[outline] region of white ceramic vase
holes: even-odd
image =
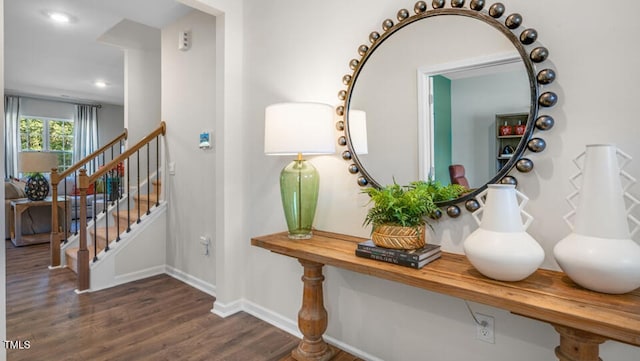
[[[474,267],[481,273],[490,278],[503,281],[519,281],[531,275],[541,264],[544,258],[544,252],[540,245],[525,230],[531,223],[533,218],[523,210],[528,198],[516,190],[514,185],[498,184],[489,184],[487,189],[477,197],[481,207],[472,214],[480,227],[467,237],[463,245],[466,256]],[[522,216],[526,217],[526,223],[522,223]],[[477,217],[482,212],[482,221]],[[486,201],[481,200],[486,193]],[[523,199],[518,204],[518,197]]]
[[[635,183],[635,179],[623,171],[624,166],[632,159],[612,145],[587,145],[586,150],[573,161],[582,170],[570,179],[577,190],[566,198],[574,209],[564,218],[572,229],[572,233],[557,243],[554,249],[554,257],[564,272],[576,283],[588,289],[604,293],[617,294],[626,293],[640,287],[640,246],[631,239],[632,234],[637,231],[639,222],[628,213],[639,202],[626,192],[626,188]],[[632,232],[629,231],[628,218],[636,224]],[[621,176],[628,179],[626,187],[622,186]],[[627,210],[625,203],[625,196],[632,206]],[[573,199],[579,196],[578,205],[573,204]],[[579,178],[582,182],[580,187],[575,183]],[[574,216],[575,226],[569,220]],[[624,160],[619,166],[618,157]],[[584,160],[583,167],[579,165]]]

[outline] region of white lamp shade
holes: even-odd
[[[49,152],[29,151],[24,152],[19,152],[19,168],[20,172],[25,173],[31,173],[50,172],[52,168],[56,168],[58,164],[57,154]]]
[[[358,155],[368,154],[367,132],[366,121],[366,112],[359,110],[350,110],[348,118],[348,126],[349,138],[353,147],[353,151]]]
[[[333,109],[330,105],[317,103],[279,103],[268,106],[265,111],[265,145],[264,150],[266,154],[273,155],[312,154],[328,154],[335,153],[335,134],[332,126],[333,120]]]

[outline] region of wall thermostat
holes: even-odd
[[[211,149],[210,132],[201,132],[199,138],[199,148],[202,149]]]

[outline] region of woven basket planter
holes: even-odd
[[[424,225],[417,227],[406,227],[383,224],[374,226],[372,237],[373,242],[378,246],[381,247],[396,249],[415,249],[423,247],[425,244],[425,227]]]

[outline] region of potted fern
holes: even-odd
[[[363,192],[369,195],[373,204],[367,214],[364,222],[365,226],[372,225],[372,240],[378,246],[397,249],[415,249],[425,246],[425,225],[429,224],[427,218],[435,218],[439,209],[436,203],[456,198],[468,190],[461,185],[450,185],[444,186],[437,182],[416,181],[406,186],[402,186],[396,183],[380,188],[367,188]]]

